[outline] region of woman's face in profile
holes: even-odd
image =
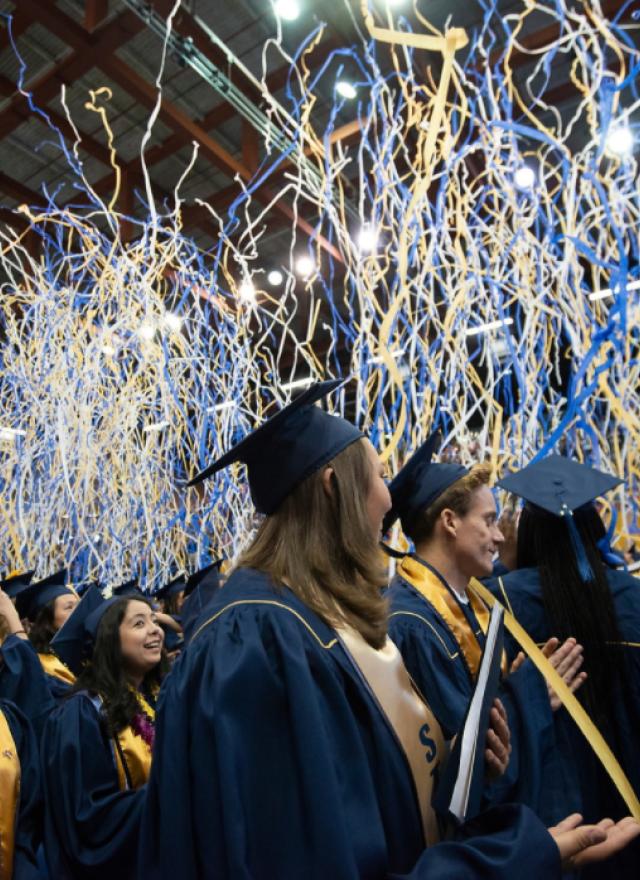
[[[366,438],[362,441],[365,445],[370,467],[370,482],[367,500],[367,512],[373,535],[376,541],[380,540],[382,536],[382,525],[384,517],[392,505],[391,497],[385,479],[386,470],[371,442]]]

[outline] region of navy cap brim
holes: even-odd
[[[198,588],[206,579],[208,584],[215,588],[219,587],[219,570],[221,565],[224,560],[220,558],[208,565],[190,575],[187,579],[184,591],[185,598],[190,596],[196,588]]]
[[[15,574],[6,578],[0,582],[0,587],[10,598],[14,598],[24,589],[29,586],[35,573],[35,569],[21,573]]]
[[[111,593],[112,597],[117,598],[136,596],[144,596],[144,594],[139,587],[137,578],[133,578],[125,582],[112,588]]]
[[[66,582],[68,573],[66,569],[62,569],[39,581],[32,582],[16,594],[16,609],[20,617],[31,619],[35,617],[41,608],[60,596],[68,594],[76,596],[75,592]]]
[[[182,573],[171,581],[160,588],[155,592],[153,598],[157,600],[164,600],[172,596],[177,595],[185,590],[187,580],[186,575]]]

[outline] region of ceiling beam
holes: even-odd
[[[14,12],[11,17],[11,35],[14,41],[27,30],[32,23],[34,23],[32,17],[27,14],[22,8]],[[11,40],[9,34],[9,28],[7,19],[3,19],[3,24],[0,30],[0,51],[11,46]]]
[[[85,30],[91,33],[97,28],[108,15],[109,7],[109,0],[86,0],[85,4],[84,25]]]
[[[530,53],[552,45],[561,36],[561,25],[552,24],[519,38],[518,43],[523,49],[515,48],[509,55],[509,66],[512,70],[532,62],[536,59]],[[606,19],[611,20],[628,0],[602,0],[601,6],[602,14]],[[492,66],[503,57],[506,48],[502,46],[491,53],[489,59],[489,66]],[[619,21],[624,21],[630,19],[634,13],[638,11],[636,4],[629,3]]]
[[[3,172],[0,172],[0,191],[9,197],[20,203],[25,203],[29,205],[33,205],[42,204],[44,200],[43,196],[32,190],[25,185],[14,180]]]
[[[74,32],[84,34],[84,41],[76,51],[72,51],[60,62],[28,86],[35,106],[43,108],[55,97],[59,95],[61,86],[73,84],[96,64],[96,58],[103,54],[111,54],[131,39],[144,28],[144,23],[132,12],[126,11],[115,19],[89,35],[73,22]],[[33,116],[21,94],[17,92],[6,107],[0,111],[0,138],[4,137]],[[56,28],[50,29],[63,39],[64,23],[59,17],[63,15],[47,2],[40,3],[35,0],[20,0],[21,13],[28,11],[32,21],[38,21],[48,27],[51,21],[56,22]]]

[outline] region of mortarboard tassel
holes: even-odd
[[[577,563],[579,574],[583,582],[587,583],[595,581],[594,574],[586,554],[585,548],[575,523],[572,511],[564,504],[563,509],[561,513],[567,525],[570,540],[574,551],[574,555]]]

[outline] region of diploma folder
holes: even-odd
[[[504,608],[496,602],[492,609],[483,652],[474,692],[471,698],[463,725],[456,738],[455,743],[439,783],[433,803],[437,812],[444,816],[451,817],[460,823],[475,817],[480,811],[485,778],[485,742],[488,729],[490,712],[498,692],[503,645],[503,624]]]

